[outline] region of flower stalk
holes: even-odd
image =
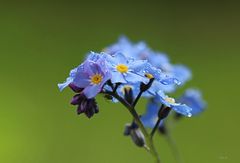
[[[130,105],[127,101],[117,94],[110,91],[104,91],[106,92],[102,92],[108,95],[110,95],[114,97],[115,98],[126,107],[133,117],[136,123],[142,132],[146,140],[146,143],[148,148],[150,152],[153,156],[155,158],[155,162],[158,163],[160,163],[160,158],[158,153],[157,152],[152,139],[150,135],[147,131],[143,124],[142,123],[137,112],[136,111],[134,105]]]

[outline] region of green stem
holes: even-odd
[[[131,106],[135,107],[143,92],[141,90],[134,101],[133,105]]]
[[[151,139],[152,139],[155,133],[158,128],[161,121],[161,119],[159,117],[150,135]]]
[[[133,106],[131,105],[125,100],[117,94],[112,92],[106,91],[104,92],[102,93],[104,93],[112,96],[121,102],[129,111],[132,115],[134,117],[135,121],[139,127],[143,134],[146,140],[146,144],[147,144],[150,150],[150,153],[154,156],[156,163],[160,163],[160,159],[158,154],[153,143],[153,141],[145,128],[140,119],[139,116]]]

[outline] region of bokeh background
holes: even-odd
[[[122,136],[124,124],[131,121],[131,117],[121,105],[111,104],[99,96],[100,113],[91,119],[76,115],[75,108],[68,103],[73,93],[67,89],[61,94],[57,87],[57,83],[64,81],[70,70],[81,62],[87,52],[91,51],[100,51],[106,46],[116,41],[119,36],[124,34],[134,41],[144,40],[154,49],[168,53],[173,63],[183,63],[190,67],[193,73],[193,80],[187,84],[185,88],[193,86],[201,89],[208,104],[207,111],[200,116],[180,121],[173,133],[185,163],[235,163],[240,161],[239,154],[239,139],[240,135],[239,126],[239,104],[240,36],[240,14],[238,2],[224,1],[192,1],[188,0],[156,1],[94,1],[90,0],[85,2],[67,1],[32,1],[0,2],[0,126],[0,163],[85,163],[112,163],[153,162],[152,157],[142,149],[135,147],[128,137]],[[155,141],[163,162],[173,163],[174,159],[164,137],[155,137]],[[142,101],[138,108],[141,113],[145,101]],[[180,94],[185,89],[181,88],[176,94]]]

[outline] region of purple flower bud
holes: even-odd
[[[99,112],[99,111],[95,98],[88,99],[83,93],[82,93],[75,95],[72,100],[71,103],[73,105],[78,105],[77,112],[77,114],[85,113],[85,115],[89,118],[91,118],[94,114]]]

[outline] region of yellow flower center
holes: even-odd
[[[150,79],[151,79],[155,77],[151,74],[149,73],[146,73],[145,76],[146,77]]]
[[[175,104],[175,99],[173,98],[168,97],[164,99],[166,100],[164,101],[166,101],[172,104]]]
[[[95,85],[99,84],[102,80],[103,79],[102,75],[98,74],[93,74],[95,75],[91,76],[91,84],[95,84]]]
[[[118,64],[116,68],[117,70],[118,71],[121,73],[126,73],[128,70],[128,66],[127,66],[123,64],[119,64],[119,66]]]

